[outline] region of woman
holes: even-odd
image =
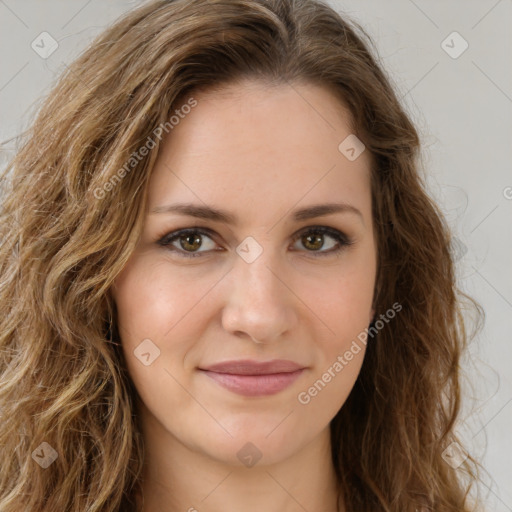
[[[0,499],[1,511],[212,511],[217,510],[272,511],[470,511],[477,505],[469,496],[479,467],[458,441],[453,431],[460,407],[459,358],[467,342],[449,249],[450,236],[439,210],[427,194],[418,173],[419,138],[388,81],[356,29],[327,6],[314,0],[157,0],[132,11],[103,33],[69,68],[50,95],[4,177],[9,186],[2,201],[1,304],[2,409]]]

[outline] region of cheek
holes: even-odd
[[[345,350],[353,338],[357,337],[369,324],[371,320],[375,275],[375,268],[369,258],[367,264],[364,260],[353,262],[338,273],[332,272],[328,279],[316,280],[308,280],[308,287],[304,289],[305,294],[309,290],[308,304],[311,304],[311,308],[320,324],[324,324],[326,335],[324,339],[328,344],[330,354],[338,350]]]
[[[329,327],[328,334],[323,338],[322,349],[322,362],[318,367],[315,377],[320,379],[336,392],[344,394],[344,389],[350,389],[357,378],[363,360],[366,347],[365,331],[369,324],[369,317],[371,308],[372,292],[372,286],[363,287],[361,282],[350,282],[346,280],[342,280],[341,286],[337,286],[335,291],[325,298],[325,303],[318,306],[321,317]]]
[[[349,273],[331,282],[326,292],[315,295],[314,305],[315,311],[327,327],[325,336],[320,336],[316,339],[319,350],[319,358],[315,370],[300,391],[297,400],[301,407],[308,411],[308,418],[321,418],[326,422],[330,421],[344,404],[358,377],[366,351],[366,330],[368,326],[373,296],[373,287],[372,272],[367,269],[366,273]]]
[[[314,312],[327,328],[322,330],[326,334],[317,338],[317,345],[320,350],[320,359],[311,378],[302,390],[303,394],[298,397],[298,402],[317,415],[334,416],[346,400],[356,381],[361,368],[366,350],[366,334],[371,318],[376,268],[371,250],[358,254],[359,257],[348,260],[342,271],[331,277],[328,281],[323,281],[323,289],[316,288],[310,300],[314,305]]]
[[[187,355],[201,335],[201,331],[208,320],[205,307],[207,301],[203,300],[217,280],[213,277],[201,277],[185,269],[170,268],[170,263],[165,259],[143,254],[133,257],[116,279],[113,294],[117,309],[118,324],[127,368],[142,395],[147,387],[147,392],[168,388],[170,380],[166,369],[174,375],[182,374],[183,368],[187,366]]]
[[[296,398],[297,408],[303,418],[303,425],[313,430],[320,425],[327,425],[336,415],[343,406],[352,390],[360,371],[364,356],[364,345],[357,354],[353,355],[349,362],[340,353],[340,360],[334,358],[300,390]]]
[[[143,402],[150,407],[166,402],[170,406],[183,405],[179,386],[174,383],[168,372],[175,374],[175,366],[180,364],[190,347],[186,340],[195,339],[187,315],[197,302],[196,294],[184,284],[179,272],[165,271],[165,262],[156,262],[142,255],[133,258],[114,281],[113,294],[117,310],[118,325],[124,354],[128,371]],[[185,336],[184,329],[188,330]]]
[[[179,321],[193,305],[196,293],[180,279],[180,272],[169,273],[164,263],[155,263],[146,258],[141,257],[128,264],[120,275],[116,278],[114,296],[117,308],[119,325],[123,338],[123,342],[133,343],[144,338],[154,338],[159,342]]]

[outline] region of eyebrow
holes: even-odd
[[[175,204],[165,205],[156,207],[150,211],[150,214],[173,213],[219,222],[231,225],[238,225],[238,220],[237,216],[224,210],[208,206],[198,205],[190,203],[177,203]],[[325,204],[318,204],[295,210],[292,217],[296,221],[301,221],[332,214],[339,213],[352,213],[358,215],[364,221],[361,211],[352,205],[345,203],[329,203]]]

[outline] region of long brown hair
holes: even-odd
[[[460,408],[459,359],[468,341],[450,251],[450,235],[439,209],[428,195],[418,168],[420,145],[417,132],[399,102],[390,81],[371,52],[372,41],[358,24],[343,18],[324,3],[313,0],[155,0],[127,13],[97,38],[83,54],[72,63],[46,99],[31,128],[22,134],[19,150],[2,175],[0,273],[0,410],[3,416],[0,428],[0,509],[4,512],[63,510],[67,512],[135,510],[134,494],[139,491],[144,449],[135,408],[136,391],[127,374],[116,326],[116,310],[108,290],[132,253],[141,231],[148,183],[161,141],[154,134],[159,125],[171,132],[170,116],[195,89],[218,87],[245,77],[280,84],[304,82],[330,87],[353,115],[354,131],[372,155],[372,198],[378,250],[378,272],[374,296],[377,317],[398,301],[403,310],[369,342],[363,366],[349,398],[331,423],[332,458],[347,511],[416,511],[457,512],[470,510],[469,492],[476,481],[479,465],[470,455],[456,470],[444,461],[443,452],[451,442],[460,442],[453,432]],[[151,138],[154,147],[141,158],[138,150]],[[58,456],[46,469],[37,460],[51,460]]]

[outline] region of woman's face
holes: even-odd
[[[372,303],[376,272],[376,252],[371,212],[369,152],[354,144],[348,114],[328,89],[302,84],[271,86],[247,81],[213,92],[192,94],[193,100],[164,140],[149,185],[148,208],[140,242],[113,287],[123,348],[131,378],[142,401],[140,414],[159,439],[237,466],[259,458],[269,465],[290,456],[324,433],[353,387],[363,361],[365,345],[357,339],[373,317]],[[325,213],[324,205],[342,205],[335,213]],[[178,231],[187,228],[191,231],[178,237]]]

